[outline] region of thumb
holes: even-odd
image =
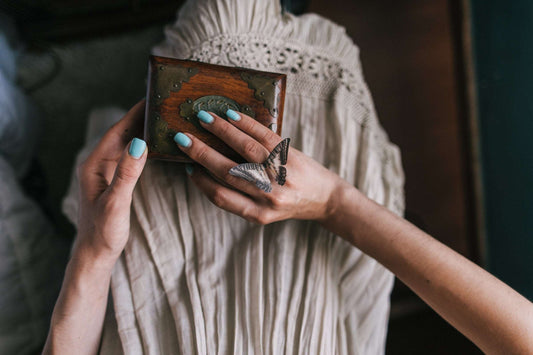
[[[135,186],[141,174],[146,162],[147,156],[147,150],[145,141],[137,138],[133,138],[129,145],[125,149],[117,166],[115,172],[113,179],[109,187],[109,193],[117,198],[130,200]]]

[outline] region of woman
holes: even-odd
[[[290,147],[286,166],[288,179],[283,186],[273,183],[272,192],[266,193],[249,182],[228,173],[236,164],[218,153],[190,134],[177,133],[175,139],[179,147],[198,164],[186,166],[187,173],[196,186],[216,205],[255,223],[266,224],[287,219],[314,220],[386,266],[444,318],[487,353],[524,354],[533,352],[533,304],[493,276],[386,209],[367,198],[351,185],[296,149]],[[144,103],[140,102],[107,133],[79,171],[82,190],[79,236],[68,267],[60,297],[56,306],[45,352],[58,353],[94,353],[98,349],[107,299],[111,269],[123,250],[128,238],[132,192],[146,162],[146,144],[135,137],[125,150],[135,121],[141,119]],[[222,139],[250,162],[263,162],[271,150],[282,140],[279,136],[244,114],[229,112],[227,122],[213,113],[200,114],[202,126]]]

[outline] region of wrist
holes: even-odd
[[[339,214],[347,209],[346,202],[348,196],[348,200],[352,194],[358,193],[356,188],[348,183],[344,180],[339,178],[337,182],[332,190],[326,203],[325,212],[320,221],[321,223],[326,224],[331,224],[334,220],[338,219]]]
[[[71,259],[69,263],[79,269],[89,270],[96,272],[111,273],[112,270],[116,262],[120,256],[120,253],[110,251],[102,250],[102,248],[96,248],[88,242],[88,238],[79,235],[73,249]]]
[[[340,180],[331,194],[331,195],[328,201],[325,217],[319,221],[325,228],[354,244],[350,237],[353,231],[353,228],[359,224],[360,215],[359,211],[359,207],[363,204],[365,196],[354,187],[354,186],[343,180]]]
[[[92,254],[92,250],[81,247],[78,239],[72,251],[71,257],[67,265],[60,294],[53,313],[51,321],[51,327],[49,339],[51,341],[65,333],[65,324],[78,324],[82,318],[86,318],[86,322],[82,325],[85,327],[93,320],[93,311],[106,304],[112,272],[115,262],[110,259],[103,259]]]

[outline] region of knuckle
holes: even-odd
[[[200,147],[193,152],[193,159],[198,160],[196,161],[204,162],[207,160],[209,152],[209,148],[205,145]]]
[[[257,216],[245,216],[244,218],[248,221],[252,223],[260,225],[264,225],[264,223],[261,223],[261,221],[259,217]]]
[[[227,169],[228,172],[225,173],[222,180],[226,183],[232,186],[241,185],[244,180],[241,179],[230,174],[229,171],[229,169]]]
[[[256,123],[253,119],[247,119],[241,123],[242,125],[244,130],[252,130],[254,127]]]
[[[252,207],[254,208],[249,208],[244,210],[242,213],[243,219],[244,217],[247,221],[260,225],[265,225],[271,223],[271,221],[268,212],[263,210],[256,206]]]
[[[218,207],[222,208],[225,204],[226,199],[226,195],[223,189],[219,187],[218,187],[213,190],[213,192],[210,197],[211,202],[217,206]]]
[[[245,208],[244,208],[241,213],[241,216],[247,221],[256,223],[255,220],[255,216],[256,218],[257,214],[253,212],[257,209]]]
[[[270,223],[269,217],[265,215],[261,215],[257,217],[256,220],[259,225],[266,225]]]
[[[131,167],[122,166],[117,169],[116,176],[117,180],[125,182],[130,182],[137,179],[137,170]]]
[[[273,132],[269,130],[267,130],[262,133],[261,135],[261,139],[264,141],[270,142],[271,141],[275,141],[277,135]]]
[[[267,198],[271,206],[276,209],[277,208],[279,208],[285,205],[286,202],[284,197],[281,195],[273,193],[267,195]]]
[[[223,175],[223,179],[222,180],[226,183],[232,185],[233,181],[234,183],[234,178],[231,174],[227,173]]]
[[[243,148],[243,152],[245,156],[255,158],[259,158],[260,151],[259,147],[257,143],[251,140],[248,140],[245,144]]]
[[[222,136],[227,136],[229,133],[230,126],[229,125],[226,121],[222,120],[218,120],[219,124],[217,125],[216,126],[217,133],[221,135]]]

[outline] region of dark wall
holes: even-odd
[[[364,75],[372,94],[380,121],[389,135],[391,141],[400,147],[406,178],[406,217],[433,236],[469,258],[476,259],[477,251],[473,242],[475,237],[471,231],[472,218],[467,203],[469,197],[467,191],[463,134],[455,72],[453,32],[449,0],[356,0],[311,0],[309,10],[320,14],[344,26],[360,49]]]
[[[465,256],[478,261],[478,251],[472,195],[469,186],[468,146],[466,128],[468,124],[462,100],[464,82],[458,77],[461,54],[456,52],[459,45],[457,31],[459,0],[310,0],[309,11],[318,13],[342,25],[360,48],[364,75],[372,94],[380,121],[388,133],[392,142],[400,146],[406,178],[406,216],[417,225]],[[479,354],[479,350],[432,311],[417,306],[416,297],[408,292],[406,287],[397,281],[392,298],[392,308],[387,341],[387,354]]]
[[[478,107],[481,141],[487,237],[488,264],[490,271],[533,301],[533,2],[529,0],[472,0],[472,15],[478,98]]]

